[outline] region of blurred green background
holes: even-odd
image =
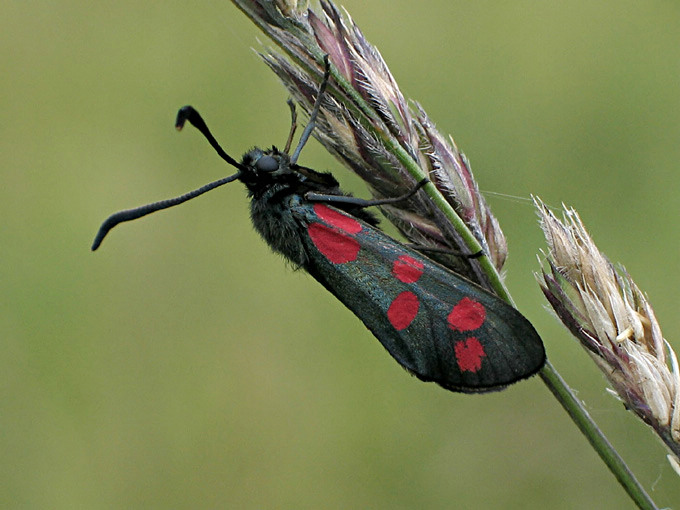
[[[500,393],[483,396],[456,395],[407,376],[354,317],[308,276],[286,267],[250,229],[244,188],[236,183],[179,208],[117,228],[96,255],[88,249],[101,220],[117,210],[176,195],[231,172],[193,129],[178,135],[172,127],[177,108],[189,102],[201,110],[221,143],[236,157],[253,145],[284,144],[289,122],[285,91],[252,51],[264,38],[230,2],[10,2],[0,4],[2,126],[1,253],[0,505],[4,508],[481,508],[620,509],[633,505],[537,377]],[[563,201],[577,208],[602,251],[625,266],[649,296],[668,339],[678,347],[678,240],[680,135],[680,7],[671,2],[509,2],[345,0],[345,6],[386,59],[406,95],[420,101],[443,132],[450,133],[471,160],[482,190],[523,198],[487,197],[511,243],[507,282],[520,308],[542,333],[550,357],[660,506],[680,505],[680,484],[654,436],[606,392],[604,380],[583,352],[547,312],[532,273],[543,242],[532,207],[524,199],[534,193],[556,207]],[[365,196],[360,184],[314,142],[303,151],[302,164],[332,171],[347,187]]]

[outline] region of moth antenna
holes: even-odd
[[[295,164],[299,156],[302,149],[308,140],[315,126],[316,121],[321,105],[322,98],[328,83],[330,75],[330,66],[328,53],[323,58],[325,68],[323,78],[320,86],[319,91],[312,110],[310,114],[309,121],[303,132],[296,148],[290,159],[290,164]]]
[[[210,131],[200,114],[191,106],[187,105],[179,109],[175,124],[177,131],[182,130],[186,121],[193,125],[206,139],[221,158],[229,164],[235,167],[241,172],[245,170],[244,166],[226,153],[219,144]]]
[[[197,197],[213,189],[238,179],[246,168],[230,156],[223,150],[210,131],[205,122],[197,111],[192,106],[184,106],[178,112],[175,124],[176,129],[181,130],[187,121],[199,130],[222,159],[238,169],[237,173],[228,177],[220,179],[177,197],[156,202],[135,208],[118,212],[112,215],[103,222],[96,235],[90,250],[95,251],[101,244],[108,232],[118,224],[137,219],[157,211],[175,206]]]
[[[156,202],[135,208],[121,211],[112,215],[103,222],[97,233],[92,245],[91,250],[96,251],[109,231],[117,225],[121,223],[137,219],[157,211],[175,206],[201,195],[213,189],[235,180],[242,175],[240,171],[235,174],[225,178],[220,179],[177,197]]]

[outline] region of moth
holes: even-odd
[[[327,57],[324,75],[307,125],[294,152],[289,154],[295,126],[295,109],[290,136],[283,152],[275,148],[250,150],[238,163],[222,149],[197,111],[188,105],[179,110],[175,127],[181,129],[187,121],[199,130],[223,160],[237,169],[236,173],[181,196],[113,214],[102,224],[91,247],[95,251],[114,226],[184,202],[224,184],[238,180],[246,186],[250,200],[250,214],[254,228],[271,248],[311,275],[358,317],[400,365],[423,381],[432,381],[449,390],[460,392],[480,392],[496,390],[536,373],[545,363],[545,352],[541,339],[531,324],[517,310],[495,295],[429,258],[424,251],[397,241],[380,230],[375,216],[367,208],[402,201],[419,192],[428,181],[420,181],[407,195],[377,200],[363,200],[344,193],[334,176],[296,164],[300,154],[314,128],[330,73]]]

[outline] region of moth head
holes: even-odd
[[[242,167],[247,169],[245,173],[252,173],[254,178],[267,180],[292,173],[289,155],[280,151],[275,147],[272,148],[264,151],[258,148],[256,148],[244,155],[241,163]]]

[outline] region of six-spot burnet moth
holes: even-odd
[[[284,150],[255,148],[237,162],[221,148],[196,110],[188,105],[179,110],[176,126],[180,130],[187,120],[202,133],[221,158],[237,169],[236,173],[181,196],[114,214],[103,223],[92,245],[92,250],[96,250],[108,232],[116,225],[184,202],[231,181],[240,180],[249,191],[251,216],[255,228],[272,249],[308,272],[363,321],[397,362],[423,381],[433,381],[451,391],[476,392],[495,390],[534,374],[544,365],[545,357],[542,341],[531,324],[514,308],[496,296],[427,257],[421,251],[398,242],[377,228],[377,219],[365,208],[405,200],[419,191],[428,180],[419,183],[405,196],[377,200],[364,200],[344,194],[333,176],[298,165],[297,160],[314,127],[329,76],[329,64],[326,58],[326,70],[306,127],[293,154],[288,155],[295,127],[295,110],[290,102],[293,119],[291,132]]]

